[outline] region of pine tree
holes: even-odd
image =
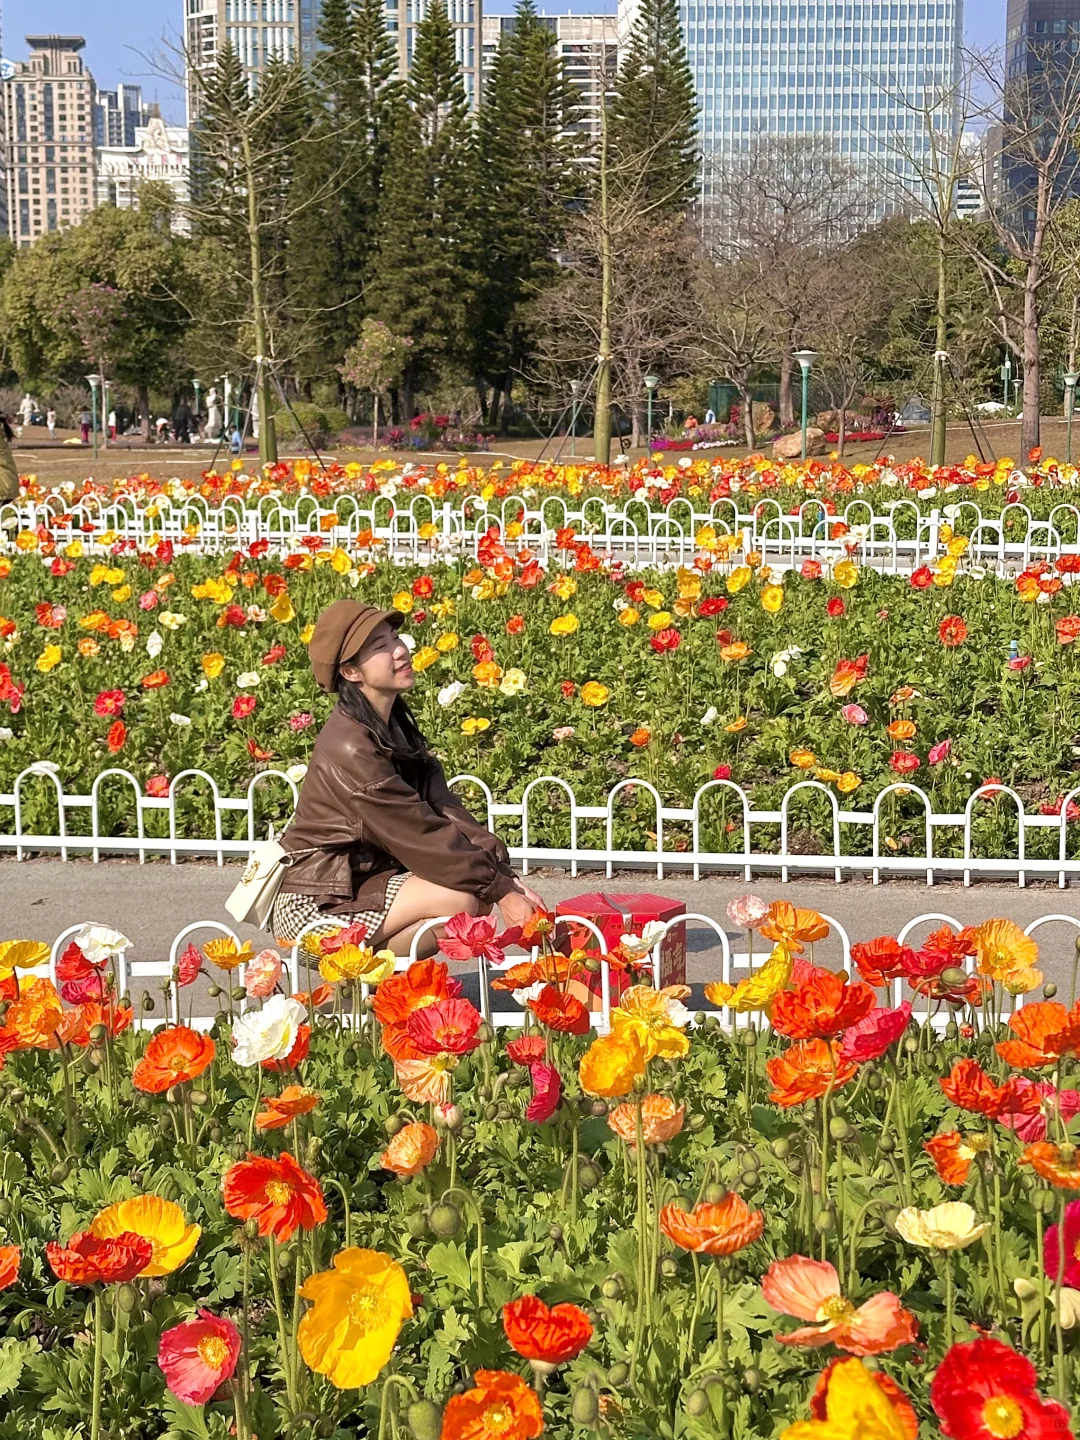
[[[693,76],[688,63],[676,0],[641,0],[617,83],[610,132],[612,179],[616,190],[637,195],[642,202],[671,212],[687,209],[697,192],[700,153],[697,130],[698,110]]]
[[[585,172],[579,163],[582,151],[571,130],[580,104],[578,93],[566,78],[554,31],[539,20],[532,0],[520,0],[513,29],[500,42],[479,119],[479,163],[476,186],[483,244],[482,272],[484,279],[476,338],[476,371],[494,387],[495,396],[487,422],[494,423],[501,395],[505,397],[502,418],[505,426],[514,374],[526,363],[533,342],[528,313],[530,304],[556,273],[555,255],[563,238],[569,205],[583,185]]]
[[[435,383],[460,369],[467,350],[469,319],[476,287],[472,195],[474,136],[460,66],[456,59],[453,31],[441,0],[434,0],[417,33],[406,103],[398,103],[379,205],[378,251],[370,294],[372,312],[395,332],[412,340],[402,387],[405,417],[410,416],[413,397],[420,385]]]
[[[358,61],[361,87],[365,98],[367,128],[372,161],[371,183],[375,193],[380,187],[394,126],[397,107],[404,90],[398,74],[397,49],[386,27],[385,0],[354,0],[355,6],[353,27],[355,51]]]

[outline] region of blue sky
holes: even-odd
[[[87,38],[86,60],[100,86],[110,88],[122,80],[142,84],[146,98],[159,100],[166,118],[181,121],[184,115],[181,92],[160,75],[146,57],[163,50],[165,40],[178,41],[184,0],[7,0],[2,5],[4,54],[10,58],[22,58],[26,53],[23,35],[36,31],[84,34]],[[968,42],[979,47],[1002,43],[1006,0],[966,0]],[[493,13],[510,13],[514,5],[507,0],[491,0],[487,8]],[[538,8],[557,14],[571,7],[565,3],[548,3],[538,0]],[[613,2],[595,8],[615,9]]]

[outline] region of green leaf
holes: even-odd
[[[467,1292],[472,1289],[473,1279],[470,1261],[463,1245],[446,1242],[441,1242],[432,1246],[427,1257],[428,1267],[434,1276],[447,1280],[458,1288]]]

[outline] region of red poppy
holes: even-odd
[[[255,696],[246,694],[235,697],[232,707],[232,715],[234,719],[239,720],[248,718],[255,712],[257,701]]]
[[[109,729],[106,741],[109,752],[116,755],[126,744],[127,732],[123,721],[117,719]]]
[[[406,1034],[423,1056],[443,1054],[466,1054],[477,1048],[481,1042],[478,1035],[482,1017],[470,1002],[461,998],[451,998],[413,1011],[406,1023]]]
[[[79,946],[73,940],[65,949],[56,965],[56,982],[62,999],[69,1004],[75,1005],[90,1001],[103,999],[106,987],[105,962],[96,965],[89,961]]]
[[[272,1059],[261,1062],[263,1071],[273,1073],[288,1073],[296,1069],[308,1056],[310,1045],[311,1030],[309,1025],[303,1024],[298,1026],[296,1039],[288,1055],[280,1059]],[[326,996],[319,1000],[319,990],[327,987],[319,987],[312,997],[312,1003],[317,1007],[319,1003],[324,1003]]]
[[[557,1109],[561,1099],[562,1090],[561,1077],[556,1067],[550,1064],[538,1061],[530,1066],[530,1074],[533,1086],[533,1095],[525,1112],[525,1119],[535,1123],[541,1123],[550,1119]]]
[[[814,967],[792,990],[781,991],[774,1000],[770,1016],[772,1027],[781,1034],[797,1040],[830,1039],[860,1021],[875,1007],[875,997],[871,988],[860,982],[849,985],[843,975]]]
[[[833,597],[828,602],[826,607],[827,613],[830,618],[841,618],[845,613],[845,604],[842,598],[838,597]]]
[[[149,1238],[127,1231],[114,1238],[100,1239],[87,1231],[75,1233],[66,1246],[49,1241],[45,1248],[49,1265],[58,1279],[74,1285],[131,1281],[148,1266],[153,1257],[153,1244]]]
[[[299,1165],[289,1153],[283,1152],[277,1160],[249,1154],[246,1160],[234,1164],[225,1176],[223,1192],[225,1208],[230,1215],[241,1220],[255,1219],[261,1236],[271,1236],[280,1243],[286,1243],[299,1227],[310,1230],[326,1220],[327,1212],[321,1188],[317,1180]]]
[[[889,762],[890,766],[897,774],[909,774],[919,769],[921,763],[918,756],[908,752],[897,751],[892,754]]]
[[[124,691],[119,688],[100,692],[97,696],[94,703],[95,714],[103,718],[111,718],[117,716],[121,713],[126,702],[126,696]]]
[[[1058,1281],[1062,1258],[1064,1254],[1064,1268],[1061,1272],[1062,1283],[1073,1288],[1080,1288],[1080,1199],[1068,1203],[1065,1209],[1064,1247],[1061,1243],[1058,1224],[1053,1225],[1046,1230],[1044,1250],[1044,1264],[1047,1275],[1054,1282]]]
[[[933,585],[933,573],[928,567],[924,566],[918,568],[912,573],[910,582],[913,587],[919,589],[924,589]]]
[[[206,1070],[215,1057],[215,1042],[211,1037],[184,1026],[176,1026],[157,1031],[150,1040],[144,1055],[134,1068],[132,1082],[136,1089],[153,1094],[163,1093],[176,1084],[192,1081]]]
[[[414,1011],[460,995],[460,985],[449,977],[448,966],[431,958],[412,963],[406,971],[392,975],[378,986],[374,998],[374,1014],[383,1027],[383,1046],[393,1060],[424,1059],[424,1054],[407,1034],[407,1021]]]
[[[1037,1375],[1034,1364],[1001,1341],[988,1337],[952,1345],[935,1373],[930,1392],[931,1403],[941,1425],[942,1434],[952,1440],[1050,1440],[1054,1436],[1067,1440],[1072,1434],[1068,1411],[1056,1402],[1043,1400],[1037,1393]]]
[[[729,602],[726,597],[715,596],[702,599],[699,608],[699,616],[708,618],[725,611],[728,607]]]
[[[508,1043],[506,1048],[509,1058],[519,1065],[529,1066],[536,1062],[545,1058],[547,1050],[547,1044],[543,1037],[532,1035],[524,1035],[519,1038]]]
[[[589,1012],[582,1002],[570,994],[561,992],[551,984],[545,986],[538,996],[528,1002],[530,1009],[544,1027],[563,1033],[582,1035],[588,1033],[590,1026]]]
[[[881,1008],[872,1010],[843,1033],[840,1055],[845,1060],[863,1063],[880,1058],[900,1039],[911,1020],[912,1007],[909,1001],[894,1009]]]
[[[914,953],[909,947],[901,945],[893,936],[882,936],[868,942],[851,945],[851,956],[866,983],[877,988],[884,988],[893,980],[906,977],[915,958]]]
[[[946,648],[957,648],[967,640],[968,630],[965,622],[961,617],[953,615],[946,615],[939,624],[938,633],[940,643]]]
[[[1003,1086],[997,1086],[974,1059],[966,1058],[955,1063],[949,1075],[939,1080],[940,1087],[948,1099],[959,1108],[993,1118],[1006,1114],[1034,1113],[1040,1108],[1038,1096],[1033,1087],[1021,1088],[1017,1082],[1011,1080]]]
[[[258,761],[264,762],[275,758],[274,752],[261,747],[254,738],[247,739],[247,749],[252,758]]]
[[[667,627],[652,635],[650,641],[651,648],[659,654],[676,650],[681,645],[681,633],[673,627]]]
[[[525,1359],[548,1365],[557,1365],[573,1359],[583,1351],[592,1337],[592,1324],[583,1310],[576,1305],[568,1302],[549,1307],[540,1297],[529,1295],[510,1302],[503,1307],[502,1316],[505,1333],[512,1348]]]

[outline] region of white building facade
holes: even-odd
[[[149,182],[163,183],[172,191],[176,207],[172,228],[178,233],[187,233],[189,226],[185,213],[190,196],[190,161],[189,136],[186,128],[167,125],[159,114],[152,113],[146,125],[135,128],[133,146],[102,146],[97,155],[96,199],[97,205],[109,205],[123,209],[138,208],[140,190]]]

